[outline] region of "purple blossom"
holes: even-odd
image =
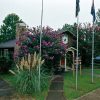
[[[68,46],[62,43],[60,37],[61,39],[61,34],[59,34],[56,30],[55,32],[52,28],[48,27],[44,28],[46,27],[43,28],[42,43],[42,53],[44,54],[42,54],[45,59],[48,59],[53,60],[54,58],[53,56],[49,56],[49,53],[54,54],[58,54],[59,56],[59,54],[63,55],[67,47]],[[19,52],[19,54],[15,56],[24,56],[28,54],[29,53],[39,52],[40,46],[40,34],[39,27],[36,28],[33,28],[33,30],[30,30],[34,33],[33,34],[29,34],[31,33],[27,31],[27,32],[22,33],[20,39],[19,37],[19,41],[17,41],[17,45],[18,44],[21,46]]]

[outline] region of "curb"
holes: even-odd
[[[88,95],[89,95],[97,90],[99,90],[100,88],[93,90],[87,93],[86,94],[79,97],[73,100],[78,100]]]

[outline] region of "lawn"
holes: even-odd
[[[89,69],[85,69],[83,70],[82,71],[82,75],[78,74],[78,90],[75,89],[75,76],[73,76],[72,72],[68,72],[65,74],[64,75],[64,93],[66,97],[68,100],[72,100],[77,98],[89,92],[98,88],[100,88],[100,77],[98,77],[94,76],[94,83],[91,83],[91,70]],[[100,75],[100,69],[95,69],[94,72],[97,76],[97,74]]]

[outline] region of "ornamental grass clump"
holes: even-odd
[[[10,72],[13,72],[11,73],[15,74],[16,78],[17,78],[16,83],[16,88],[18,91],[19,92],[23,94],[34,94],[34,93],[39,91],[39,70],[38,72],[39,65],[39,63],[41,67],[44,62],[44,60],[42,60],[40,56],[35,52],[34,54],[29,54],[21,59],[20,63],[15,65],[18,67],[17,68],[17,71],[15,72],[11,71],[11,69]],[[40,80],[41,84],[40,88],[41,90],[45,89],[48,84],[48,76],[43,69],[41,69],[41,73]]]

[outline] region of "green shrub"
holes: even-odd
[[[39,86],[39,63],[42,67],[42,65],[44,62],[44,60],[41,60],[41,57],[35,53],[33,54],[29,54],[25,57],[22,58],[19,64],[16,65],[17,69],[17,72],[13,72],[11,69],[10,72],[14,73],[17,80],[16,81],[16,85],[15,85],[18,92],[20,92],[22,94],[33,94],[39,92],[39,90],[42,90],[46,88],[47,85],[48,87],[48,76],[44,70],[42,68],[41,66],[41,71],[40,72],[41,72],[40,79],[40,88]]]
[[[27,70],[23,70],[25,71],[20,71],[22,72],[17,75],[16,88],[18,91],[19,92],[23,94],[33,94],[37,92],[39,92],[39,84],[38,86],[39,82],[39,74],[37,70],[31,70],[30,72]],[[44,71],[41,71],[41,75],[40,80],[41,84],[40,82],[40,88],[42,92],[48,85],[48,75],[45,74]]]

